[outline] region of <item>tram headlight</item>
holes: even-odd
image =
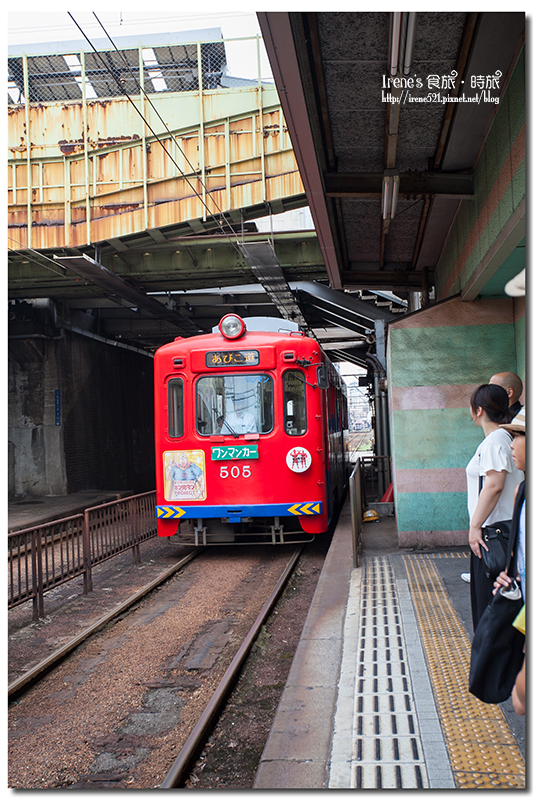
[[[246,329],[245,322],[237,315],[233,314],[229,314],[222,318],[219,324],[219,329],[223,336],[228,339],[237,339],[245,333]]]

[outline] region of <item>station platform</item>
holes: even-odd
[[[87,508],[114,501],[133,494],[133,491],[123,490],[112,491],[92,490],[87,490],[69,494],[32,497],[26,497],[19,500],[8,500],[8,532],[22,530],[28,527],[36,526],[53,520],[66,518],[82,512]]]
[[[421,551],[398,549],[394,517],[364,524],[360,566],[353,567],[350,507],[346,501],[337,526],[254,783],[254,789],[454,789],[494,789],[525,788],[525,721],[514,713],[510,699],[501,705],[484,705],[467,691],[471,640],[469,585],[461,579],[461,573],[470,571],[468,547]]]

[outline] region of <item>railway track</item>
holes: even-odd
[[[297,561],[300,550],[255,548],[241,554],[210,551],[175,578],[166,576],[164,585],[147,587],[142,597],[139,592],[115,612],[113,625],[106,617],[36,667],[33,676],[24,676],[10,686],[10,699],[18,698],[10,707],[10,788],[150,788],[182,785],[228,695],[257,635]]]
[[[235,683],[253,644],[272,609],[282,592],[301,553],[301,545],[292,555],[271,594],[264,604],[232,661],[181,751],[161,784],[160,788],[175,788],[182,787],[192,768],[226,701]]]
[[[38,664],[8,686],[8,700],[11,701],[17,698],[37,684],[40,679],[67,657],[91,636],[106,626],[164,583],[178,571],[201,552],[201,548],[197,548],[190,553],[147,585],[109,612],[53,653],[42,660]]]
[[[360,431],[350,433],[348,439],[348,444],[349,452],[352,453],[359,450],[364,444],[370,441],[371,435],[370,431]]]

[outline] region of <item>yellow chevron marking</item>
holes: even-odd
[[[177,507],[163,507],[159,506],[158,509],[158,518],[162,519],[166,519],[180,517],[185,514],[185,510]]]
[[[320,503],[312,501],[307,503],[302,504],[300,503],[292,505],[288,510],[291,513],[297,515],[311,515],[320,513]]]

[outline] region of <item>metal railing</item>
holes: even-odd
[[[361,547],[361,539],[364,510],[369,503],[380,501],[391,480],[391,456],[358,456],[349,479],[349,487],[351,511],[351,519],[353,554],[353,567],[359,566]]]
[[[142,35],[135,47],[123,46],[118,40],[119,59],[112,43],[98,46],[95,53],[89,43],[80,49],[59,44],[53,54],[45,46],[40,54],[38,45],[31,46],[29,54],[21,52],[22,48],[13,47],[8,59],[8,105],[15,106],[30,103],[81,101],[85,98],[89,101],[128,95],[138,97],[143,89],[146,94],[157,96],[167,93],[254,88],[263,81],[274,82],[262,36],[187,42],[179,41],[179,33],[172,39],[172,33],[165,45],[142,44]],[[113,62],[112,69],[101,69],[105,60]]]
[[[391,456],[387,455],[383,456],[360,456],[359,461],[361,462],[362,476],[361,480],[362,484],[362,489],[363,505],[373,502],[380,502],[391,481]]]
[[[352,542],[353,558],[353,566],[358,568],[360,555],[363,511],[362,486],[362,473],[361,460],[357,460],[349,479],[349,489],[351,513]]]
[[[12,608],[30,600],[33,602],[33,619],[44,617],[44,593],[82,574],[84,579],[84,594],[92,590],[92,570],[93,566],[131,548],[135,562],[140,560],[140,543],[157,535],[157,526],[155,510],[155,490],[87,509],[84,513],[38,525],[34,527],[8,533],[8,608]]]

